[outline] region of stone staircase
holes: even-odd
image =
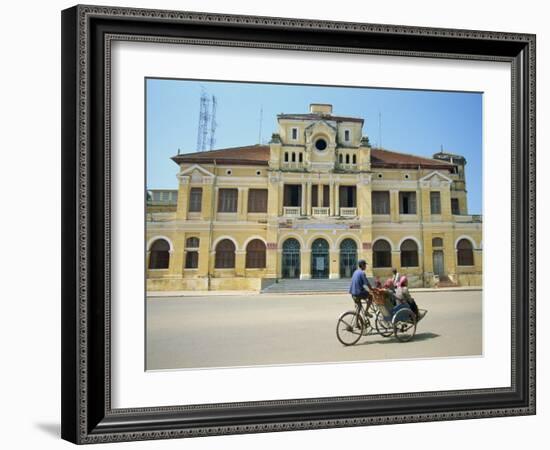
[[[350,279],[312,279],[308,280],[288,279],[281,279],[277,282],[273,283],[261,290],[261,293],[302,293],[313,292],[336,293],[347,293],[350,285]]]

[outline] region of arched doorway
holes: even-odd
[[[342,241],[340,245],[340,278],[350,278],[355,270],[357,262],[357,247],[356,242],[352,239],[347,238]]]
[[[299,278],[300,274],[300,244],[297,240],[293,238],[289,238],[283,243],[282,262],[282,278]]]
[[[329,274],[329,246],[328,242],[324,239],[318,237],[313,243],[311,247],[311,277],[315,279],[328,278]]]

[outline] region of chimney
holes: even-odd
[[[331,115],[332,113],[332,105],[330,104],[322,104],[312,103],[314,104],[310,104],[310,113],[315,114],[327,115]]]

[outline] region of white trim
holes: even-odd
[[[214,178],[215,174],[209,171],[203,167],[197,164],[195,164],[180,172],[177,176],[178,178],[188,173],[192,173],[194,170],[198,170],[203,173],[203,174]]]
[[[262,237],[258,235],[256,235],[249,237],[243,244],[243,249],[246,253],[247,246],[249,242],[255,239],[261,240],[264,244],[266,247],[266,251],[267,249],[267,244],[266,240]]]
[[[454,249],[457,250],[457,245],[460,240],[465,239],[466,239],[472,243],[473,249],[474,250],[478,249],[478,248],[475,241],[472,237],[465,235],[460,235],[455,241],[454,245]]]
[[[285,235],[279,237],[278,244],[278,250],[283,250],[283,245],[286,240],[290,238],[293,238],[297,240],[300,244],[300,251],[304,251],[306,247],[306,245],[302,237],[298,234],[293,233],[289,233],[287,234],[283,234]]]
[[[418,249],[417,249],[419,253],[422,252],[422,246],[420,242],[417,237],[411,236],[404,236],[399,242],[397,249],[400,251],[402,243],[406,240],[410,239],[416,242],[418,247]],[[420,266],[416,266],[414,267],[418,267]]]
[[[339,250],[341,245],[342,241],[349,238],[356,242],[357,246],[357,249],[358,253],[361,249],[362,245],[360,238],[358,236],[351,234],[343,233],[345,234],[340,235],[334,243],[335,247],[333,250]]]
[[[299,140],[299,127],[297,126],[291,126],[290,129],[290,139],[288,140],[295,142]],[[293,130],[296,130],[296,136],[294,139],[293,134]]]
[[[169,244],[169,253],[172,254],[174,250],[174,247],[172,241],[167,237],[163,235],[157,235],[153,237],[148,240],[146,248],[148,252],[149,250],[150,252],[152,244],[157,240],[162,239],[168,242]]]
[[[389,238],[385,236],[380,236],[378,237],[372,241],[372,249],[373,249],[376,242],[380,240],[384,240],[390,244],[390,247],[392,252],[395,251],[401,251],[398,249],[396,250],[395,245],[394,247],[393,241]]]
[[[427,181],[431,178],[436,175],[445,180],[449,182],[450,182],[454,181],[449,177],[445,175],[438,171],[433,171],[418,180],[421,181]]]
[[[327,241],[329,245],[329,250],[333,250],[335,249],[333,240],[327,235],[325,234],[319,234],[317,233],[310,237],[307,243],[307,249],[311,249],[311,244],[317,239],[321,238]]]
[[[211,248],[211,252],[215,253],[216,252],[216,248],[219,242],[225,239],[229,239],[230,240],[234,243],[235,247],[235,252],[239,251],[240,249],[238,242],[235,238],[234,238],[230,236],[225,235],[218,237],[212,244]]]

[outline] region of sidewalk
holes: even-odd
[[[289,292],[284,294],[278,293],[265,293],[261,294],[257,291],[241,291],[236,290],[232,291],[151,291],[146,293],[147,297],[187,297],[210,296],[260,296],[265,297],[287,295],[319,295],[319,292]],[[437,288],[411,288],[410,291],[413,294],[417,292],[456,292],[481,291],[483,287],[477,286],[458,286],[460,287]],[[340,291],[326,292],[321,293],[324,295],[328,294],[333,295],[348,295],[347,291],[339,290]]]

